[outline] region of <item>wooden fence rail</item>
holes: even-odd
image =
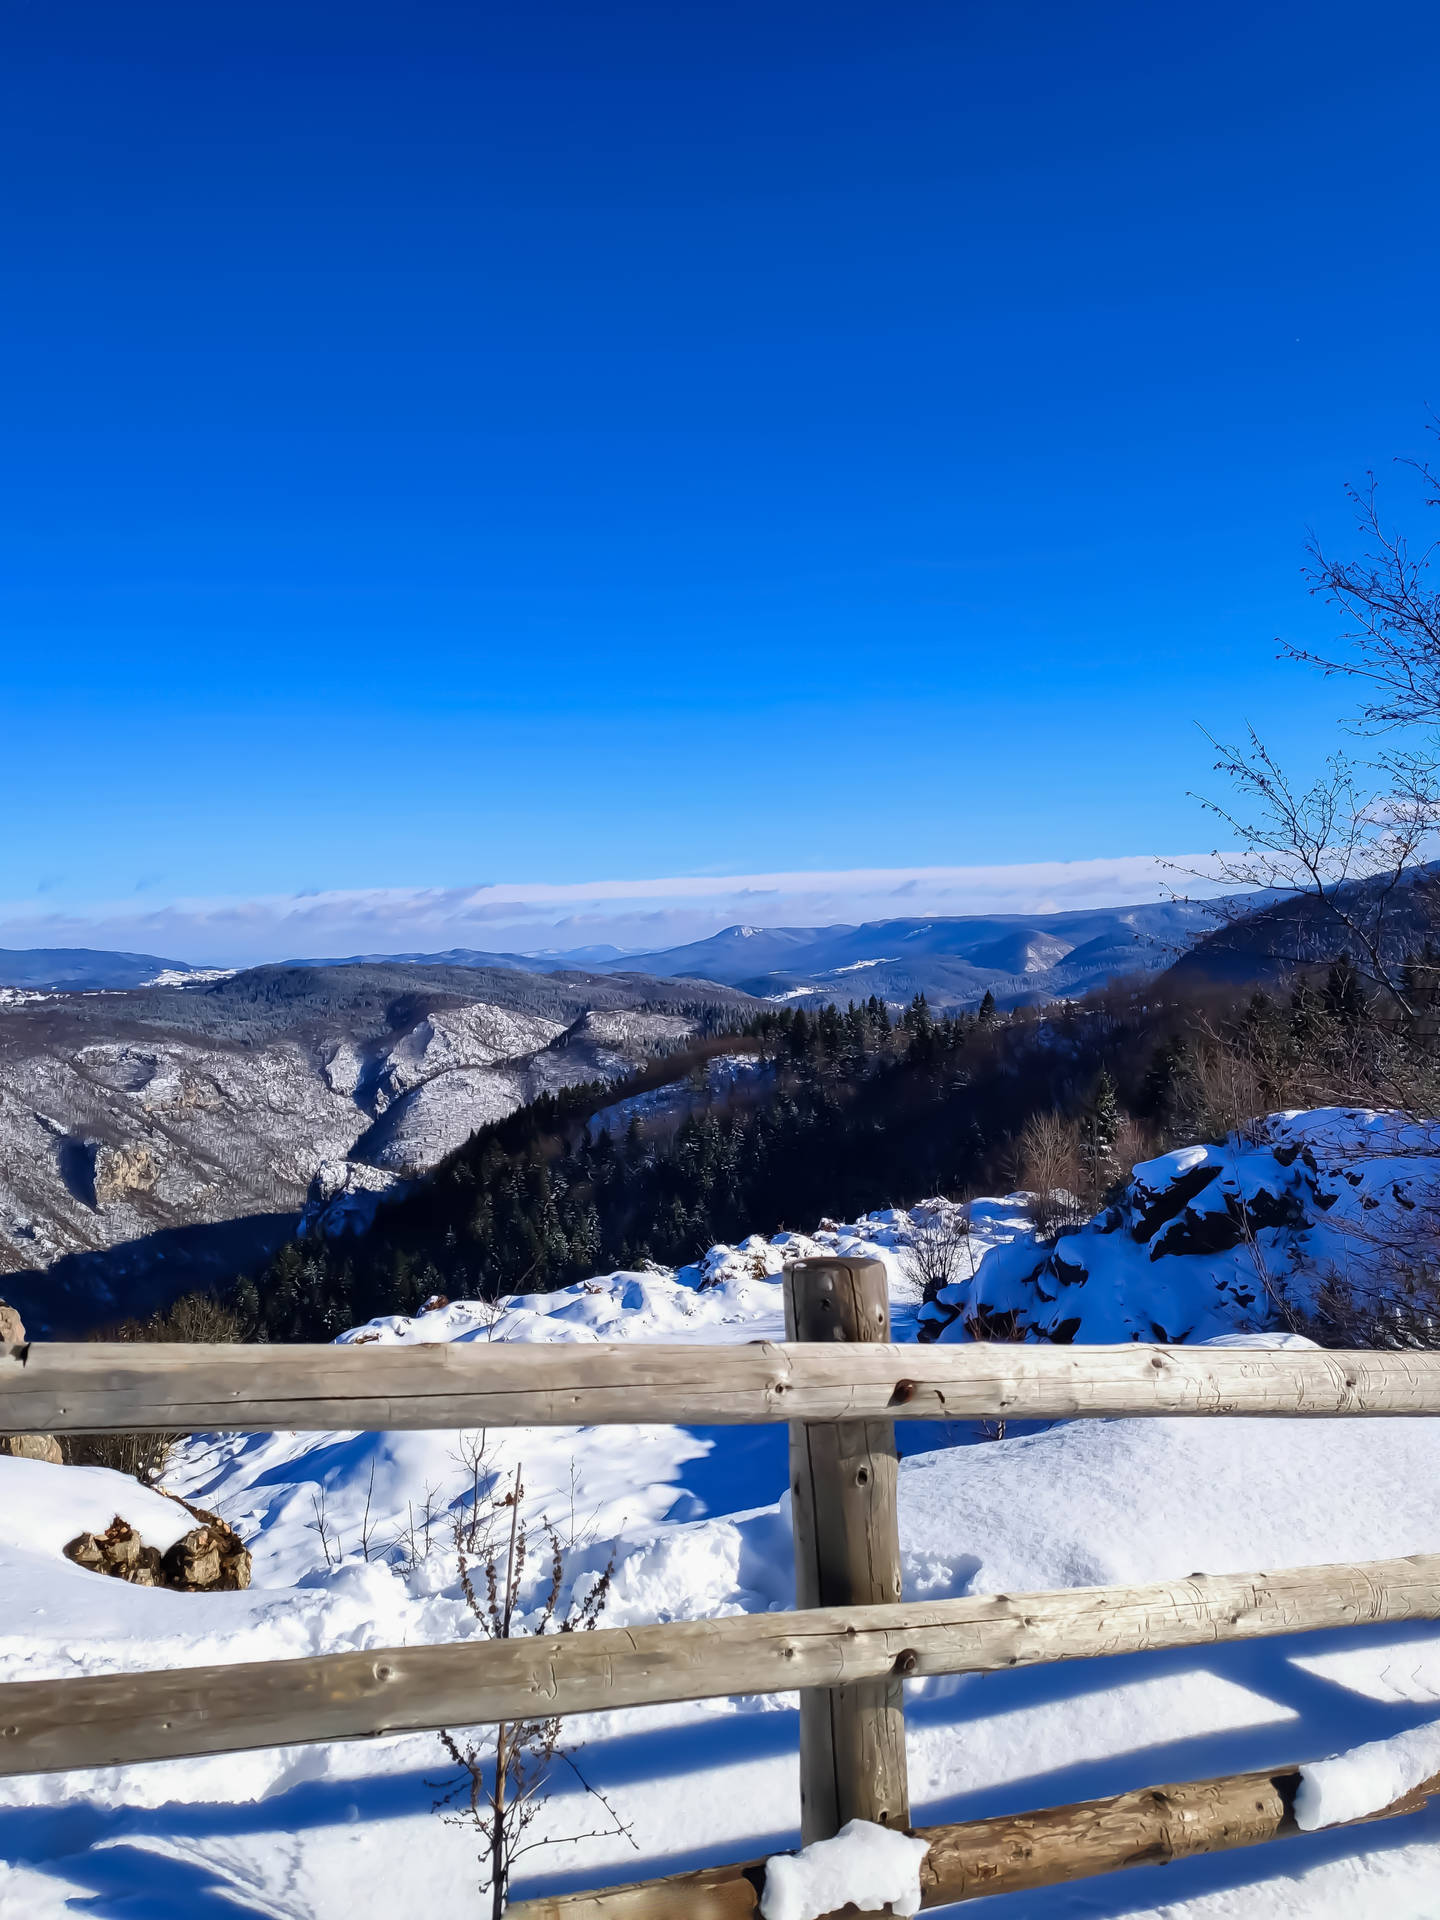
[[[921,1869],[922,1907],[932,1909],[974,1899],[1028,1891],[1141,1865],[1159,1865],[1195,1855],[1252,1846],[1301,1833],[1292,1812],[1300,1771],[1292,1767],[1151,1788],[1041,1811],[912,1830],[930,1847]],[[509,1903],[506,1920],[694,1920],[749,1920],[759,1914],[766,1862],[753,1860],[596,1891]],[[1384,1810],[1345,1825],[1358,1826],[1420,1810],[1440,1787],[1438,1776]]]
[[[0,1775],[94,1767],[759,1692],[800,1691],[803,1837],[819,1839],[852,1816],[906,1825],[903,1680],[1375,1623],[1440,1619],[1440,1554],[1257,1574],[1195,1576],[1145,1585],[901,1604],[893,1421],[1157,1416],[1410,1417],[1440,1414],[1440,1354],[1145,1346],[891,1345],[883,1268],[871,1259],[800,1261],[785,1274],[788,1343],[718,1346],[627,1343],[209,1346],[34,1343],[0,1349],[0,1432],[365,1430],[592,1425],[790,1423],[798,1611],[551,1636],[0,1685]],[[1111,1801],[929,1831],[927,1906],[1263,1839],[1289,1830],[1293,1770],[1120,1795]],[[682,1909],[693,1920],[725,1920],[756,1912],[756,1864],[513,1908],[519,1920],[651,1920]]]
[[[33,1342],[0,1351],[0,1430],[12,1432],[379,1430],[663,1423],[696,1425],[913,1419],[1210,1416],[1332,1417],[1338,1415],[1421,1416],[1440,1413],[1440,1353],[1200,1348],[1143,1346],[754,1344],[721,1346],[620,1343],[226,1346]]]
[[[367,1738],[397,1733],[748,1694],[845,1687],[859,1682],[1011,1668],[1360,1625],[1440,1619],[1440,1555],[1252,1574],[1202,1576],[1132,1587],[1106,1587],[726,1617],[584,1633],[405,1647],[270,1661],[14,1682],[0,1687],[0,1775],[113,1765],[297,1743]]]

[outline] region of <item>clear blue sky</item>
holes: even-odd
[[[1440,217],[1434,120],[1440,89],[1440,10],[1432,4],[915,4],[663,3],[106,5],[14,0],[0,9],[0,558],[6,794],[0,897],[10,902],[1087,857],[1208,845],[1211,834],[1184,796],[1206,767],[1194,720],[1226,732],[1249,715],[1299,760],[1328,746],[1338,694],[1273,661],[1273,635],[1321,632],[1298,575],[1306,524],[1343,529],[1340,482],[1420,447],[1426,406],[1440,404]]]

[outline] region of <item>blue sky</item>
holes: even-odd
[[[1275,661],[1273,637],[1327,632],[1298,575],[1306,525],[1344,534],[1342,482],[1388,460],[1421,449],[1426,406],[1440,404],[1433,104],[1440,75],[1440,13],[1429,4],[983,5],[394,5],[57,5],[0,12],[0,625],[5,695],[4,927],[122,901],[138,916],[180,898],[1111,859],[1208,845],[1211,834],[1185,793],[1206,780],[1197,720],[1225,733],[1251,717],[1300,765],[1330,747],[1341,693]]]

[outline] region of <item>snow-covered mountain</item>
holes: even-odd
[[[17,998],[0,1006],[0,1281],[39,1327],[55,1330],[147,1306],[149,1293],[229,1276],[292,1233],[303,1206],[368,1195],[428,1169],[476,1129],[542,1093],[584,1081],[620,1078],[692,1032],[697,1001],[724,1011],[745,998],[722,987],[680,994],[667,982],[577,974],[543,977],[514,971],[388,965],[334,969],[256,969],[203,986]]]
[[[704,939],[670,949],[637,952],[598,947],[526,953],[465,951],[389,956],[409,964],[505,967],[552,974],[578,968],[721,983],[761,997],[819,1002],[877,995],[898,1004],[923,991],[937,1008],[974,1007],[989,990],[1001,1006],[1037,1003],[1080,994],[1124,974],[1165,968],[1216,925],[1214,904],[1172,901],[1028,916],[967,916],[908,918],[820,927],[775,927],[738,923]],[[371,964],[386,957],[373,955],[346,961],[308,961],[295,964],[322,966]]]
[[[476,1630],[461,1593],[450,1527],[523,1466],[526,1513],[574,1536],[562,1576],[570,1592],[614,1561],[607,1626],[781,1608],[793,1604],[785,1428],[614,1428],[509,1432],[196,1436],[180,1448],[168,1486],[236,1526],[254,1554],[247,1592],[182,1595],[106,1581],[61,1556],[65,1541],[122,1513],[159,1547],[191,1517],[121,1476],[0,1457],[0,1678],[259,1659],[465,1638]],[[899,1502],[906,1597],[1012,1592],[1431,1551],[1440,1420],[1082,1421],[985,1441],[973,1426],[903,1426]],[[0,1916],[47,1920],[84,1909],[161,1920],[177,1912],[234,1911],[290,1920],[376,1920],[397,1910],[464,1911],[477,1878],[475,1837],[433,1814],[444,1759],[437,1739],[426,1735],[0,1782]],[[1422,1624],[914,1683],[907,1688],[910,1781],[917,1823],[977,1817],[1213,1774],[1311,1759],[1433,1720],[1440,1691],[1440,1632]],[[1189,1244],[1226,1215],[1225,1194],[1255,1213],[1265,1192],[1295,1208],[1254,1228],[1268,1254],[1324,1256],[1319,1219],[1411,1180],[1434,1175],[1437,1142],[1402,1135],[1376,1115],[1288,1116],[1213,1172],[1205,1148],[1140,1167],[1119,1219],[1039,1245],[1020,1195],[973,1204],[971,1243],[943,1336],[964,1339],[965,1308],[1012,1298],[1039,1334],[1059,1284],[1084,1303],[1077,1338],[1138,1333],[1162,1285],[1199,1332],[1274,1344],[1262,1298],[1238,1298],[1239,1249]],[[602,1884],[791,1846],[798,1824],[795,1700],[781,1695],[589,1716],[572,1722],[586,1771],[634,1831],[529,1854],[514,1893]],[[350,1342],[682,1340],[705,1344],[781,1336],[781,1266],[790,1253],[872,1251],[890,1270],[896,1338],[913,1339],[922,1323],[904,1252],[943,1202],[712,1250],[692,1268],[601,1275],[561,1292],[375,1321],[342,1337]],[[1155,1920],[1340,1920],[1371,1913],[1420,1920],[1433,1913],[1440,1830],[1425,1814],[1383,1826],[1183,1862],[995,1903],[996,1920],[1074,1920],[1099,1913]],[[542,1810],[537,1834],[561,1837],[596,1827],[568,1776]],[[1041,1270],[1070,1241],[1088,1263],[1083,1281]]]
[[[1080,994],[1124,974],[1165,968],[1215,923],[1212,909],[1197,903],[1177,901],[1029,916],[971,916],[889,920],[821,928],[778,928],[736,925],[700,942],[609,963],[611,969],[640,968],[659,976],[702,978],[736,986],[756,995],[789,1000],[844,1000],[876,994],[892,1002],[904,1002],[923,991],[937,1008],[973,1007],[990,991],[1001,1006],[1035,1003]]]

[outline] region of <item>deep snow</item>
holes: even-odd
[[[108,1583],[60,1558],[62,1540],[122,1512],[158,1543],[190,1518],[121,1477],[0,1458],[0,1678],[19,1678],[460,1639],[476,1628],[458,1591],[449,1526],[480,1485],[524,1466],[527,1511],[581,1537],[565,1576],[584,1585],[614,1556],[609,1625],[792,1605],[784,1429],[609,1428],[492,1434],[440,1433],[199,1436],[182,1447],[170,1486],[236,1525],[254,1551],[254,1586],[245,1594],[185,1595]],[[1205,1421],[1077,1422],[982,1442],[972,1426],[902,1428],[901,1525],[906,1597],[1038,1589],[1434,1550],[1440,1421]],[[437,1740],[426,1735],[0,1783],[0,1920],[84,1913],[149,1920],[256,1913],[292,1920],[386,1920],[396,1911],[477,1911],[475,1839],[432,1813],[446,1767]],[[912,1800],[919,1824],[1021,1809],[1227,1771],[1325,1758],[1433,1721],[1440,1692],[1440,1631],[1423,1626],[1328,1634],[911,1684],[907,1714]],[[529,1856],[514,1892],[584,1886],[787,1849],[798,1839],[794,1697],[770,1696],[584,1717],[573,1724],[586,1766],[634,1832]],[[712,1342],[778,1337],[784,1255],[835,1247],[876,1250],[890,1267],[897,1338],[914,1337],[918,1311],[898,1253],[915,1221],[900,1211],[711,1253],[694,1268],[601,1276],[560,1293],[375,1322],[344,1337],[354,1341],[678,1339]],[[1080,1916],[1435,1916],[1440,1811],[972,1906],[979,1920]],[[946,1338],[963,1337],[964,1305],[1003,1284],[1043,1314],[1039,1287],[1022,1296],[1012,1266],[1044,1264],[1016,1197],[972,1207],[978,1271],[941,1313]],[[1260,1315],[1234,1298],[1237,1250],[1167,1254],[1162,1284],[1204,1332],[1254,1343]],[[1152,1313],[1156,1262],[1126,1228],[1088,1235],[1129,1251],[1069,1290],[1087,1303],[1081,1336]],[[596,1824],[564,1782],[542,1817],[560,1835]],[[1140,1170],[1153,1198],[1194,1168]]]

